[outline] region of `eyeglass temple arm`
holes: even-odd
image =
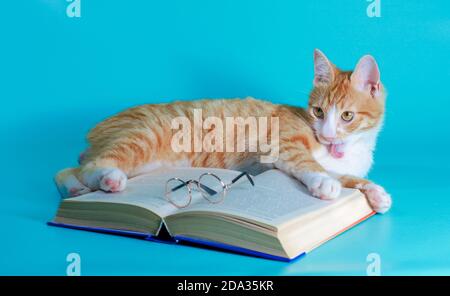
[[[212,195],[217,194],[217,192],[209,187],[195,180],[192,181],[192,182],[198,185],[207,192],[208,192],[208,194]]]
[[[184,182],[181,184],[171,189],[172,193],[173,192],[185,186],[190,182],[192,182],[196,184],[199,184],[199,186],[210,194],[212,195],[217,194],[217,192],[209,187],[203,184],[202,184],[195,180],[190,180],[192,181]]]
[[[171,189],[171,192],[173,192],[185,186],[187,186],[188,183],[187,183],[183,181],[182,181],[183,183]]]
[[[243,172],[240,174],[231,181],[231,184],[233,184],[241,178],[241,177],[246,176],[251,184],[253,186],[254,186],[254,182],[250,175],[246,172]]]

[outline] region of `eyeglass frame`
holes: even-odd
[[[254,182],[249,173],[245,172],[241,173],[233,179],[229,182],[231,183],[225,184],[222,179],[213,173],[207,172],[200,175],[197,180],[193,179],[185,181],[180,178],[176,177],[170,179],[166,181],[165,188],[165,197],[171,204],[180,209],[188,207],[191,203],[192,199],[192,191],[191,184],[196,184],[197,188],[201,193],[202,197],[212,204],[217,204],[223,202],[228,191],[231,187],[234,184],[241,178],[245,175],[253,187],[254,186]],[[199,182],[202,177],[207,175],[215,177],[219,181],[222,186],[222,195],[221,199],[217,201],[213,201],[206,197],[201,188],[206,191],[212,191],[216,194],[220,193]],[[168,195],[175,191],[185,186],[186,186],[188,190],[188,195],[189,199],[185,206],[180,206],[175,203],[171,199]],[[168,188],[169,182],[176,180],[183,183],[170,190]]]

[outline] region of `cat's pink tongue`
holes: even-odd
[[[341,144],[330,144],[328,147],[329,153],[335,158],[342,158],[344,156],[343,147],[345,145]]]

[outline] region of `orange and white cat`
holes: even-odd
[[[334,199],[339,195],[342,187],[355,188],[362,190],[375,212],[385,213],[391,206],[391,198],[382,187],[364,178],[371,167],[377,136],[382,126],[385,106],[385,91],[380,79],[379,67],[373,57],[367,55],[361,58],[353,71],[342,71],[330,62],[322,52],[317,49],[314,53],[314,81],[307,109],[252,99],[202,100],[164,104],[144,105],[128,109],[103,121],[90,131],[88,137],[89,147],[81,158],[79,167],[66,169],[57,174],[56,181],[61,192],[67,196],[75,196],[99,189],[108,192],[115,192],[124,190],[129,177],[144,173],[164,165],[174,166],[213,167],[246,170],[253,167],[276,168],[281,170],[302,182],[314,196],[323,199]],[[182,115],[193,121],[192,110],[201,108],[203,116],[228,117],[279,117],[279,155],[277,160],[270,164],[259,163],[259,152],[174,152],[170,145],[174,131],[171,127],[171,120]]]

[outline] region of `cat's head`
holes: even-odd
[[[329,61],[321,51],[315,49],[314,56],[314,80],[309,102],[308,110],[317,139],[329,148],[330,152],[334,157],[339,158],[343,156],[347,144],[366,138],[374,141],[383,121],[385,97],[385,91],[380,79],[380,74],[378,66],[374,58],[369,55],[363,56],[359,61],[353,71],[342,71]]]

